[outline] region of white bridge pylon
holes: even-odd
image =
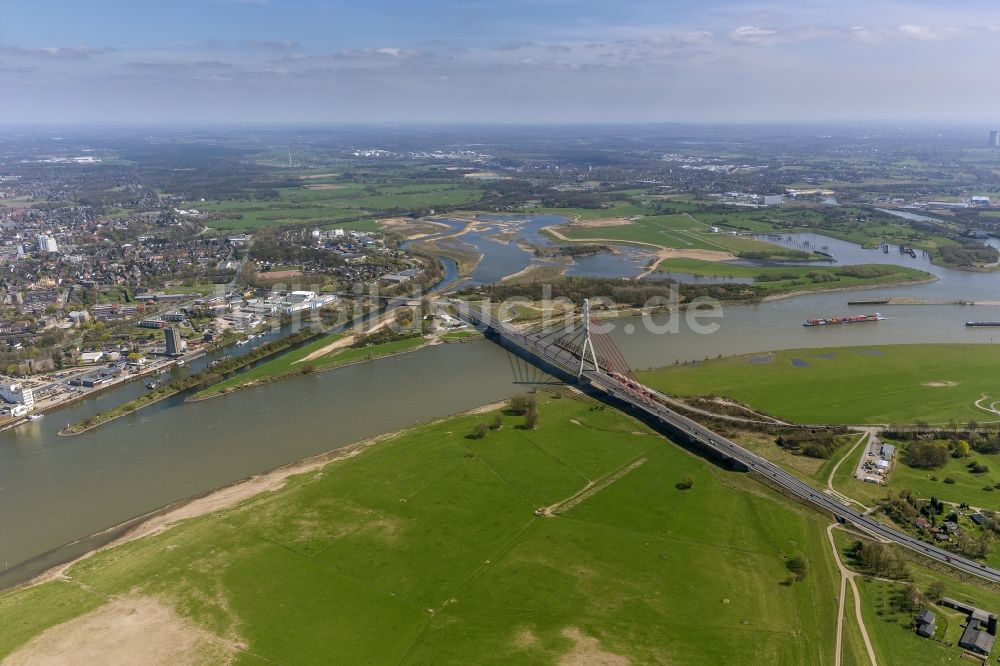
[[[582,316],[584,331],[584,339],[580,353],[580,363],[577,377],[580,378],[584,372],[589,349],[591,359],[594,371],[599,372],[600,369],[598,360],[591,336],[590,323],[589,299],[584,299],[583,303]]]

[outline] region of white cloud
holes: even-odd
[[[755,44],[770,44],[775,43],[779,40],[777,31],[768,29],[761,28],[756,26],[747,25],[735,28],[730,34],[730,38],[735,42]]]

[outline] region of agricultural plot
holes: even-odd
[[[334,225],[361,230],[376,230],[378,225],[372,220],[351,221],[385,212],[459,206],[476,201],[481,197],[481,190],[465,186],[435,184],[398,186],[368,186],[352,184],[325,187],[321,184],[309,184],[300,188],[285,188],[278,190],[279,198],[272,200],[205,202],[185,204],[208,213],[219,213],[223,218],[208,221],[209,226],[222,229],[245,229],[292,224],[308,224],[322,227]]]

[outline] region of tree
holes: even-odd
[[[536,407],[536,399],[534,395],[528,394],[518,394],[511,398],[510,402],[509,411],[515,415],[525,415],[529,410]]]
[[[538,420],[538,414],[536,409],[533,404],[524,415],[524,427],[528,430],[533,430],[537,426]]]
[[[935,602],[943,598],[946,593],[946,586],[944,582],[940,581],[934,581],[929,585],[926,593],[928,598]]]
[[[488,431],[488,427],[485,423],[480,421],[475,424],[471,437],[474,439],[484,439]]]
[[[923,604],[923,595],[917,585],[912,582],[906,585],[905,596],[906,607],[910,610],[915,610]]]
[[[490,425],[490,429],[495,430],[499,430],[502,426],[502,419],[500,414],[496,413]]]
[[[807,571],[807,561],[805,556],[802,552],[797,552],[790,557],[786,564],[787,568],[793,573],[795,580],[800,582],[805,579]]]
[[[967,457],[970,452],[970,446],[967,440],[957,440],[955,443],[955,447],[953,455],[957,458]]]
[[[944,466],[947,462],[950,453],[948,447],[938,443],[930,441],[917,441],[909,444],[906,450],[905,459],[906,464],[915,468],[938,468]]]

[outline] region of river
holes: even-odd
[[[261,472],[365,438],[502,399],[551,378],[487,341],[432,346],[415,352],[279,382],[196,403],[184,403],[179,395],[75,437],[58,437],[59,428],[126,401],[146,390],[137,381],[49,413],[45,419],[0,433],[0,586],[14,584],[113,536],[88,536],[163,506]],[[813,235],[799,235],[781,242],[825,245],[840,262],[891,262],[926,269],[939,277],[936,283],[862,291],[812,294],[754,305],[725,307],[717,332],[700,335],[683,323],[674,334],[651,334],[639,320],[616,320],[612,335],[633,367],[641,369],[725,355],[800,347],[935,342],[993,342],[1000,329],[964,327],[966,319],[1000,319],[1000,305],[847,306],[847,300],[860,297],[903,296],[933,300],[1000,300],[1000,274],[956,271],[931,265],[926,258],[862,249],[853,244]],[[877,310],[885,314],[887,320],[870,324],[808,328],[800,326],[806,318]],[[211,358],[191,364],[195,370]]]

